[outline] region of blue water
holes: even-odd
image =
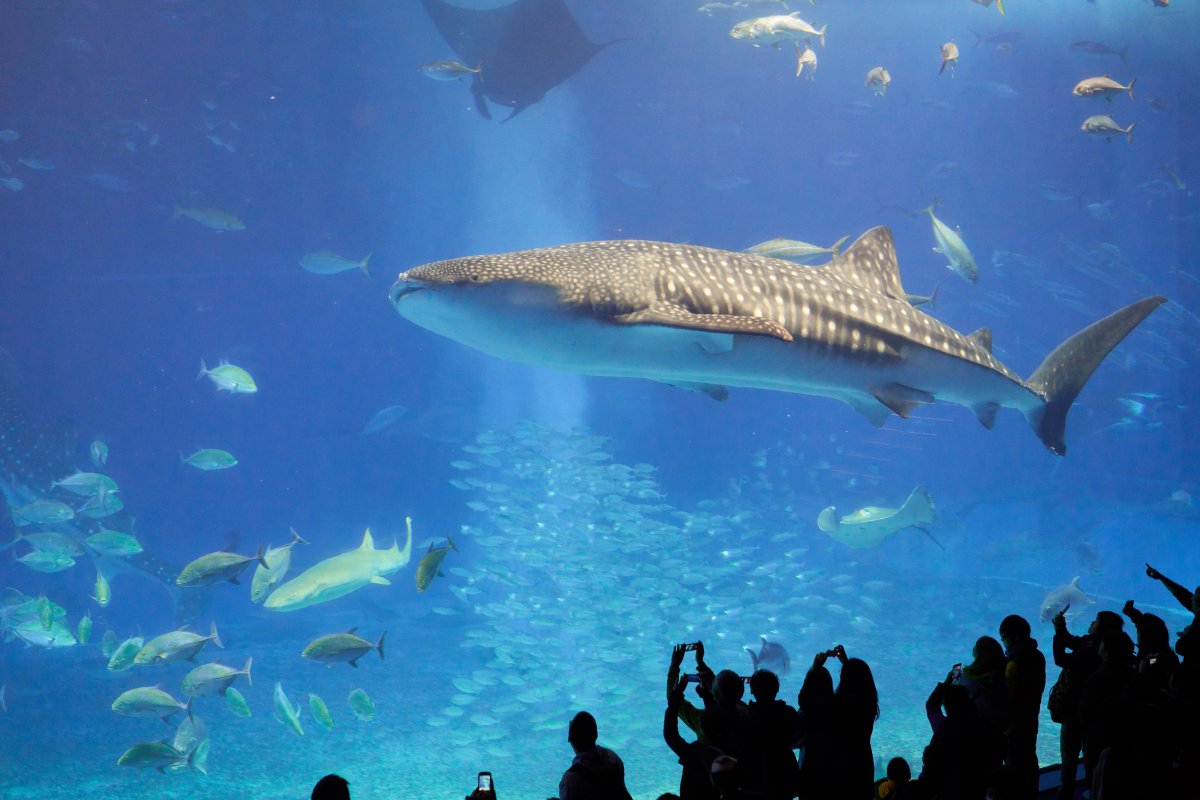
[[[86,611],[96,621],[89,645],[50,649],[0,643],[0,797],[301,797],[329,770],[346,775],[356,798],[466,794],[483,768],[506,796],[549,797],[571,756],[564,726],[580,708],[597,715],[601,741],[621,752],[634,797],[653,797],[677,784],[678,770],[659,733],[670,644],[703,637],[712,664],[747,672],[761,634],[786,645],[793,659],[781,695],[793,701],[811,655],[838,642],[873,665],[882,699],[873,752],[920,762],[927,691],[1008,613],[1024,613],[1047,652],[1051,626],[1037,619],[1043,595],[1077,576],[1097,609],[1172,603],[1142,572],[1146,560],[1186,585],[1200,572],[1195,404],[1200,295],[1196,11],[1188,4],[1007,2],[1007,15],[967,2],[799,4],[803,17],[829,29],[814,79],[796,78],[792,46],[753,48],[726,35],[737,20],[776,12],[771,5],[702,15],[693,2],[568,2],[590,39],[615,42],[544,99],[504,125],[477,116],[467,82],[431,82],[417,65],[454,56],[417,3],[151,1],[138,8],[13,0],[2,14],[0,129],[19,133],[0,153],[22,189],[0,188],[0,335],[30,427],[74,421],[74,466],[89,470],[88,444],[104,440],[126,510],[109,522],[176,567],[210,551],[285,544],[292,526],[312,544],[295,548],[291,574],[358,545],[367,527],[384,547],[413,519],[414,559],[384,586],[367,586],[342,599],[283,615],[250,603],[247,584],[217,586],[195,629],[216,621],[227,649],[200,654],[238,667],[252,655],[251,719],[236,718],[219,698],[198,698],[195,710],[212,734],[207,776],[116,767],[122,751],[174,732],[157,721],[116,716],[108,707],[127,688],[159,684],[176,695],[188,664],[109,672],[97,646],[104,631],[150,637],[174,628],[176,592],[135,573],[114,574],[108,608],[89,600],[96,572],[85,555],[71,570],[43,575],[0,553],[0,584],[62,605],[71,629]],[[824,245],[879,225],[892,227],[907,290],[938,295],[932,314],[962,332],[990,326],[998,358],[1024,376],[1062,339],[1122,305],[1155,293],[1170,301],[1128,337],[1090,380],[1069,418],[1067,457],[1052,457],[1011,410],[988,432],[963,407],[938,404],[878,429],[835,400],[735,389],[725,403],[648,381],[581,378],[477,354],[404,321],[385,298],[394,274],[430,260],[595,239],[644,238],[738,250],[779,235]],[[916,530],[900,532],[875,549],[849,550],[816,528],[819,510],[898,505],[921,483],[937,503],[936,545]],[[386,658],[325,668],[298,655],[313,637],[355,626],[370,640],[387,630]],[[921,210],[937,197],[939,218],[960,228],[981,269],[976,287],[946,269]],[[252,372],[260,391],[231,397],[195,372],[224,358]],[[298,259],[321,249],[371,261],[372,274],[311,275]],[[219,206],[244,220],[246,230],[220,233],[172,215],[174,206]],[[1076,81],[1105,73],[1136,84],[1134,100],[1072,97]],[[421,554],[450,535],[459,545],[425,594],[412,577]],[[230,450],[240,463],[228,471],[198,472],[178,460],[201,446]],[[1135,129],[1132,144],[1082,134],[1082,119],[1102,112]],[[276,681],[302,710],[303,739],[271,718]],[[394,404],[407,410],[386,434],[361,433],[372,414]],[[345,699],[358,686],[375,700],[375,720],[357,721]],[[324,697],[336,723],[326,731],[308,713],[307,692]],[[872,66],[886,65],[893,81],[882,97],[862,85]],[[1057,726],[1042,720],[1041,761],[1057,761]],[[943,41],[962,50],[955,74],[937,75]],[[1084,39],[1126,55],[1092,56],[1069,46]]]

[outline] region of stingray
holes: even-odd
[[[478,112],[487,119],[492,119],[487,100],[512,109],[505,122],[542,99],[549,90],[569,79],[607,44],[595,44],[587,38],[562,0],[519,0],[509,5],[490,10],[468,9],[440,0],[421,0],[440,33],[466,66],[483,68],[473,76],[471,89]]]

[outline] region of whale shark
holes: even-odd
[[[850,248],[823,266],[809,267],[762,256],[690,245],[638,240],[585,242],[495,255],[479,255],[429,263],[400,273],[388,297],[402,317],[435,333],[494,356],[593,376],[640,377],[705,392],[719,398],[728,386],[784,391],[840,399],[879,427],[893,414],[906,418],[918,407],[940,401],[968,406],[989,430],[1002,406],[1020,411],[1048,450],[1064,456],[1066,415],[1082,387],[1111,350],[1167,298],[1152,295],[1087,326],[1055,348],[1026,380],[993,357],[991,331],[984,327],[966,336],[907,303],[890,229],[880,226],[865,232]]]

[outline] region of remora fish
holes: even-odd
[[[345,595],[369,583],[391,585],[384,576],[396,572],[409,562],[411,555],[412,538],[411,519],[407,523],[407,539],[405,548],[401,550],[396,541],[391,549],[375,549],[370,530],[366,531],[359,547],[320,562],[278,588],[267,597],[264,607],[280,611],[289,611],[329,601]]]
[[[991,356],[991,332],[983,328],[967,337],[906,303],[890,231],[880,226],[867,232],[843,254],[819,269],[752,255],[689,245],[635,240],[589,242],[497,255],[473,256],[423,265],[401,273],[388,294],[400,314],[415,324],[491,355],[593,376],[639,377],[677,385],[762,388],[828,397],[844,401],[879,426],[894,412],[904,417],[921,404],[941,400],[966,405],[990,429],[1001,406],[1020,410],[1045,446],[1055,454],[1064,455],[1066,417],[1073,400],[1109,352],[1166,298],[1146,297],[1079,332],[1055,349],[1025,381]]]
[[[791,261],[797,263],[805,264],[823,255],[838,256],[841,245],[850,237],[846,236],[840,239],[829,247],[821,247],[801,241],[779,238],[768,240],[747,248],[745,252]]]
[[[818,527],[836,540],[852,548],[875,547],[895,533],[906,528],[915,527],[923,531],[936,544],[941,545],[926,528],[935,522],[935,508],[928,491],[919,485],[899,509],[870,506],[859,509],[844,517],[838,514],[836,507],[832,506],[825,508],[818,517]]]
[[[938,246],[933,250],[945,256],[948,262],[947,267],[971,283],[978,283],[978,270],[973,256],[962,238],[960,230],[948,226],[934,215],[935,203],[923,210],[931,219],[933,233]]]

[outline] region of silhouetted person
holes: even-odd
[[[695,652],[697,674],[701,677],[695,692],[707,703],[711,699],[711,695],[714,673],[704,660],[704,648],[702,642],[697,642]],[[688,650],[686,644],[676,644],[673,649],[667,679],[667,693],[668,699],[679,682],[681,665]],[[679,707],[679,715],[684,724],[696,734],[699,740],[704,740],[700,727],[701,710],[684,698]]]
[[[905,800],[912,796],[911,770],[907,761],[901,757],[895,757],[889,761],[886,770],[886,776],[875,783],[873,800]]]
[[[701,714],[701,729],[706,743],[714,745],[724,753],[740,761],[749,739],[749,709],[742,699],[746,687],[741,677],[729,670],[723,670],[717,673],[713,683],[712,699]]]
[[[1001,734],[979,719],[977,710],[965,687],[951,682],[954,676],[952,672],[945,681],[936,685],[926,703],[926,712],[934,734],[924,752],[920,786],[924,796],[948,800],[985,800],[989,784],[999,768],[1003,749]]]
[[[559,800],[631,800],[624,781],[624,764],[614,751],[597,745],[598,730],[594,717],[589,712],[579,712],[571,721],[568,731],[568,740],[575,753],[575,758],[564,774],[559,785]]]
[[[752,800],[741,790],[739,774],[739,763],[737,759],[728,755],[721,755],[714,760],[711,766],[710,779],[717,792],[719,800]]]
[[[762,791],[769,800],[790,800],[798,795],[799,771],[793,748],[798,732],[798,716],[796,710],[778,698],[779,678],[770,670],[758,670],[751,676],[749,687],[754,700],[748,704],[751,737],[750,752],[743,759],[751,759],[751,764],[746,766],[760,773],[761,777],[748,778],[742,773],[748,784]]]
[[[351,800],[347,780],[336,774],[329,774],[320,779],[314,787],[311,794],[311,800]]]
[[[801,746],[800,773],[800,798],[830,798],[832,779],[832,769],[834,740],[833,723],[834,686],[831,674],[823,665],[829,653],[819,653],[807,673],[798,696],[798,706],[801,717],[801,736],[797,743]]]
[[[1036,750],[1038,723],[1046,677],[1045,659],[1032,636],[1029,622],[1019,615],[1009,615],[1000,623],[999,632],[1007,657],[1005,680],[1008,699],[1008,727],[1005,734],[1006,798],[1013,800],[1035,800],[1038,792],[1038,763]]]
[[[1007,662],[1001,642],[989,636],[982,636],[976,642],[972,650],[973,661],[962,668],[961,673],[954,676],[952,682],[965,688],[977,710],[980,720],[989,725],[999,734],[1008,728],[1006,683],[1005,676]]]
[[[1063,800],[1074,798],[1080,752],[1084,742],[1084,733],[1079,710],[1079,705],[1085,683],[1101,664],[1099,645],[1104,636],[1111,632],[1123,630],[1123,619],[1112,611],[1099,611],[1084,636],[1074,636],[1069,633],[1063,610],[1053,618],[1054,634],[1052,645],[1054,663],[1064,671],[1059,680],[1064,690],[1060,713],[1060,782],[1059,797]]]
[[[1200,625],[1197,625],[1196,617],[1200,614],[1200,586],[1190,593],[1186,588],[1163,575],[1146,563],[1146,572],[1147,576],[1162,583],[1185,609],[1193,614],[1193,621],[1180,632],[1175,650],[1184,661],[1185,666],[1189,655],[1196,654],[1196,660],[1200,662]],[[1192,663],[1188,668],[1188,678],[1193,681],[1200,680],[1200,664]]]
[[[1179,668],[1179,661],[1171,648],[1169,630],[1164,620],[1154,614],[1144,613],[1135,608],[1132,601],[1126,601],[1123,611],[1137,626],[1137,655],[1126,697],[1129,704],[1129,730],[1136,733],[1117,744],[1124,752],[1117,755],[1129,765],[1136,765],[1140,780],[1137,788],[1145,797],[1176,797],[1184,794],[1172,786],[1174,765],[1187,729],[1192,723],[1182,724],[1177,705],[1171,693],[1171,683]]]
[[[1103,750],[1116,740],[1118,732],[1126,727],[1129,715],[1125,694],[1133,674],[1133,642],[1123,631],[1113,631],[1103,636],[1099,648],[1101,664],[1085,682],[1080,700],[1080,718],[1083,726],[1085,759],[1087,779],[1090,785],[1099,758]]]
[[[844,649],[839,644],[834,650],[818,654],[812,670],[828,671],[824,662],[831,656],[837,657],[842,663],[841,675],[832,701],[829,723],[829,767],[827,792],[823,794],[812,794],[811,797],[833,797],[848,800],[869,800],[874,790],[874,762],[871,750],[871,738],[874,723],[879,714],[878,695],[871,670],[864,660],[847,657]]]
[[[718,793],[711,780],[711,769],[713,761],[722,754],[718,748],[700,741],[686,742],[679,733],[680,706],[684,703],[684,693],[687,683],[680,681],[669,695],[663,723],[663,736],[670,749],[675,753],[683,769],[680,782],[679,793],[681,800],[717,800]]]

